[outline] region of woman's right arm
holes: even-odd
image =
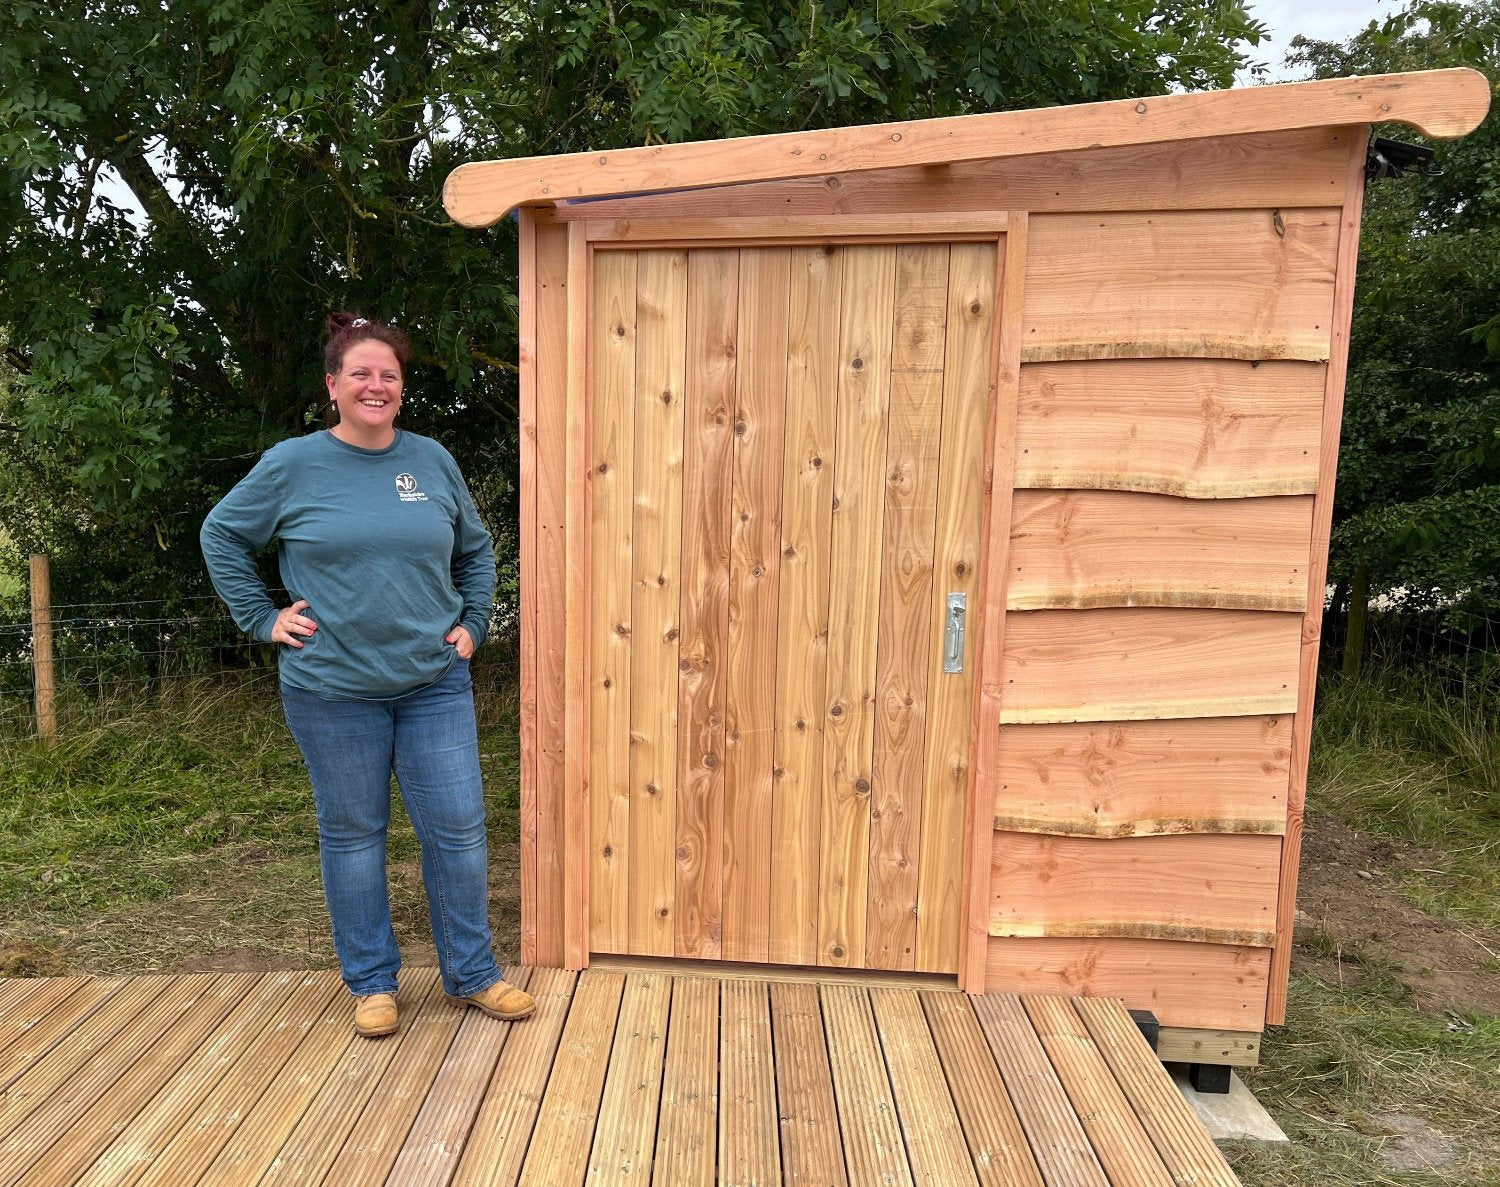
[[[200,531],[200,545],[214,588],[227,605],[238,627],[261,641],[290,641],[276,638],[283,614],[294,609],[278,610],[260,576],[254,554],[267,545],[276,533],[282,516],[282,501],[276,461],[269,450],[250,473],[211,510]]]

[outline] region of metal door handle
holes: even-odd
[[[947,596],[947,609],[943,671],[947,673],[958,673],[963,672],[964,639],[967,599],[967,593],[951,592]]]

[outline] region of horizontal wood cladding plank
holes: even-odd
[[[1259,1032],[1263,1027],[1270,954],[1269,949],[1176,941],[1102,938],[1080,939],[993,937],[988,942],[986,981],[987,993],[1046,994],[1123,998],[1128,1008],[1150,1009],[1163,1026]]]
[[[1098,214],[1055,214],[1032,216],[1022,334],[1023,362],[1109,358],[1194,357],[1260,360],[1292,359],[1326,361],[1330,354],[1339,208],[1317,208]]]
[[[1163,359],[1038,363],[1022,367],[1014,483],[1017,488],[1091,488],[1138,491],[1201,498],[1219,498],[1312,493],[1316,490],[1326,364],[1299,362],[1252,363],[1230,360]]]
[[[793,221],[780,217],[700,217],[669,220],[630,218],[590,219],[586,225],[585,236],[597,246],[631,247],[646,244],[695,244],[728,240],[752,244],[839,241],[953,240],[970,236],[990,240],[1006,231],[1007,211],[984,210],[958,213],[917,213],[894,216],[809,218]]]
[[[1156,608],[1116,608],[1012,612],[1007,614],[1001,724],[1233,716],[1292,713],[1296,706],[1301,615],[1261,611]]]
[[[1281,834],[1285,829],[1292,718],[1285,715],[1003,726],[1000,734],[995,829],[1086,837],[1154,836],[1187,833]]]
[[[1167,144],[1087,149],[1065,154],[1043,153],[1005,159],[961,162],[939,167],[915,166],[605,200],[555,208],[552,213],[560,219],[630,218],[670,219],[766,216],[773,211],[779,219],[1005,209],[1022,209],[1034,212],[1331,206],[1342,203],[1353,129],[1322,127],[1295,131],[1214,137]]]
[[[1011,610],[1124,606],[1164,606],[1302,611],[1307,601],[1307,569],[1312,527],[1312,495],[1203,500],[1131,492],[1079,490],[1062,492],[1016,491],[1013,503],[1007,605]]]
[[[1476,70],[1457,69],[1339,79],[882,124],[813,130],[724,140],[465,163],[450,173],[444,187],[444,206],[457,223],[487,227],[518,205],[587,197],[694,188],[917,165],[932,165],[1120,145],[1140,145],[1201,139],[1205,129],[1229,135],[1384,121],[1408,123],[1437,138],[1463,135],[1478,125],[1489,105],[1490,83]]]
[[[1053,937],[1116,937],[1269,947],[1273,941],[1281,843],[1278,837],[1250,835],[1195,835],[1102,839],[996,832],[992,849],[989,931],[992,936]]]

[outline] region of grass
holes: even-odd
[[[315,819],[305,768],[279,713],[272,688],[201,678],[165,681],[161,693],[133,705],[113,705],[92,725],[72,720],[53,748],[29,739],[6,739],[0,751],[0,945],[0,973],[25,976],[76,967],[99,971],[148,971],[171,967],[185,956],[238,945],[322,965],[330,960],[321,894]],[[492,844],[515,838],[518,763],[514,708],[479,668],[481,743]],[[392,863],[416,863],[419,846],[397,797],[389,843]],[[398,915],[421,890],[397,885],[392,904]],[[421,909],[408,913],[426,931]]]
[[[1244,1078],[1292,1139],[1289,1145],[1242,1144],[1232,1149],[1231,1160],[1247,1187],[1290,1187],[1316,1183],[1330,1187],[1500,1184],[1500,1017],[1436,1016],[1417,1009],[1398,969],[1381,956],[1314,927],[1299,933],[1286,1025],[1266,1036],[1262,1065]],[[1309,782],[1310,830],[1320,814],[1334,814],[1359,831],[1424,847],[1423,868],[1406,872],[1401,893],[1423,913],[1484,929],[1500,929],[1500,709],[1493,683],[1447,681],[1434,673],[1387,670],[1354,682],[1329,681],[1320,691]],[[1438,1171],[1391,1172],[1382,1165],[1381,1150],[1393,1138],[1387,1119],[1391,1113],[1419,1117],[1458,1144],[1456,1160]],[[1347,974],[1334,985],[1304,971],[1337,956]]]
[[[1332,811],[1359,830],[1388,838],[1410,840],[1433,850],[1433,864],[1426,870],[1408,875],[1404,890],[1410,901],[1430,914],[1500,929],[1500,691],[1493,677],[1451,683],[1436,673],[1383,669],[1353,683],[1334,682],[1320,691],[1309,781],[1315,810]]]

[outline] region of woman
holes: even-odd
[[[333,428],[275,445],[207,516],[200,542],[214,584],[240,628],[278,645],[283,709],[310,772],[316,806],[324,887],[344,982],[356,997],[355,1030],[368,1038],[395,1032],[398,953],[389,907],[386,861],[391,776],[394,771],[421,846],[423,875],[444,988],[452,1000],[503,1019],[523,1018],[535,1008],[530,996],[504,982],[491,950],[487,886],[487,847],[469,659],[486,635],[495,581],[493,550],[454,460],[439,444],[396,427],[409,346],[400,330],[342,312],[329,317],[325,362],[327,392],[338,419]],[[277,538],[281,578],[293,601],[278,608],[257,573],[253,554]]]

